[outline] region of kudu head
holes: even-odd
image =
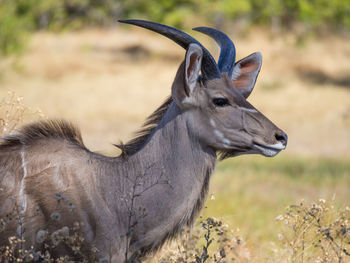
[[[136,25],[159,33],[173,40],[187,50],[185,59],[178,69],[172,88],[172,98],[181,110],[188,113],[190,120],[187,124],[190,132],[197,136],[201,143],[221,153],[221,159],[242,154],[256,153],[271,157],[275,155],[286,147],[287,141],[287,135],[246,100],[252,91],[262,64],[262,56],[258,51],[235,63],[235,46],[228,36],[216,29],[205,27],[199,27],[193,29],[211,36],[220,46],[221,50],[218,63],[214,59],[206,48],[202,46],[199,42],[184,32],[171,27],[152,22],[140,20],[121,20],[120,22]]]

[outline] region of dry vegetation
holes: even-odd
[[[5,97],[3,97],[0,103],[0,136],[8,134],[15,130],[16,128],[24,123],[24,120],[28,120],[41,118],[45,117],[39,109],[35,110],[27,106],[23,102],[23,97],[19,97],[13,92],[9,91]]]
[[[187,263],[232,262],[286,262],[301,263],[305,262],[344,263],[350,260],[350,208],[336,208],[333,201],[329,202],[321,198],[317,203],[292,205],[287,208],[285,213],[278,216],[274,219],[282,225],[276,225],[280,232],[278,235],[279,243],[269,245],[272,252],[269,258],[263,257],[254,257],[239,233],[239,230],[235,231],[230,230],[229,226],[221,221],[213,218],[208,218],[200,222],[198,226],[192,231],[185,229],[177,240],[166,246],[158,255],[150,257],[147,262]],[[20,207],[16,206],[13,212],[0,219],[0,234],[6,232],[7,225],[14,222],[18,225],[17,232],[8,238],[8,243],[0,246],[0,262],[55,262],[59,263],[70,262],[109,262],[104,258],[96,258],[97,248],[89,252],[84,251],[84,239],[80,231],[82,225],[78,221],[71,227],[65,226],[48,233],[47,229],[61,220],[61,209],[67,209],[67,203],[70,212],[74,214],[74,205],[64,196],[60,193],[56,193],[57,206],[58,212],[51,213],[51,218],[49,222],[36,231],[35,245],[36,249],[22,237],[23,233],[22,222]],[[60,246],[64,246],[74,252],[74,256],[63,255],[59,257],[52,256],[52,252]],[[125,263],[132,262],[126,260]]]
[[[276,37],[257,31],[249,36],[237,37],[236,45],[239,59],[257,50],[263,52],[264,64],[255,92],[249,100],[287,132],[289,136],[288,155],[282,159],[262,161],[245,157],[249,161],[228,161],[218,168],[211,192],[216,192],[216,200],[209,200],[203,221],[190,233],[186,230],[180,238],[168,246],[149,262],[340,262],[344,263],[350,260],[349,162],[350,154],[350,80],[347,74],[350,58],[350,48],[345,40],[333,36],[326,40],[312,40],[301,46],[296,45],[293,36]],[[96,150],[113,154],[114,148],[109,144],[127,139],[147,115],[155,109],[170,92],[170,85],[184,52],[169,41],[140,30],[127,33],[120,30],[91,30],[58,35],[39,33],[35,35],[29,51],[19,60],[10,59],[0,62],[0,130],[2,135],[16,128],[20,124],[42,116],[41,111],[30,109],[27,104],[41,109],[45,116],[69,118],[80,125],[87,145]],[[42,233],[47,246],[41,251],[22,249],[24,240],[16,233],[6,246],[0,248],[0,262],[29,262],[37,257],[46,262],[67,262],[72,259],[52,259],[49,254],[58,239],[75,250],[81,261],[95,262],[95,258],[86,256],[80,251],[82,240],[77,227],[73,229],[57,229],[56,233]],[[325,156],[342,160],[327,163],[317,158]],[[315,159],[297,160],[293,155],[308,156]],[[0,234],[6,226],[7,217],[0,222]],[[321,199],[314,204],[309,200],[316,200],[323,195],[328,201]],[[234,175],[234,166],[243,178]],[[16,212],[11,218],[20,222]],[[218,220],[210,218],[218,215],[224,219]],[[338,194],[335,201],[330,196],[334,193]],[[211,42],[207,42],[209,47],[216,48]],[[307,198],[305,202],[297,203],[302,198]],[[228,186],[228,179],[233,183]]]
[[[350,258],[350,209],[348,206],[343,210],[337,210],[332,202],[328,202],[321,198],[318,202],[308,205],[302,202],[297,205],[293,205],[289,206],[285,214],[275,218],[287,227],[282,228],[283,232],[278,234],[278,238],[283,244],[284,251],[281,256],[291,262],[347,262]]]

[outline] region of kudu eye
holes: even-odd
[[[212,101],[214,105],[220,107],[224,107],[230,105],[228,99],[224,98],[214,98]]]

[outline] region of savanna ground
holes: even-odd
[[[255,30],[248,35],[232,36],[236,45],[238,60],[258,50],[263,53],[263,66],[254,91],[248,100],[289,135],[288,149],[272,159],[259,156],[244,156],[220,162],[211,182],[210,195],[202,216],[219,218],[244,240],[244,248],[236,258],[240,262],[308,262],[306,256],[300,261],[292,257],[286,245],[285,220],[275,220],[285,213],[288,205],[315,202],[322,206],[324,201],[336,210],[348,211],[350,203],[350,46],[347,39],[331,36],[300,42],[292,35],[277,36],[260,30]],[[170,88],[177,69],[184,56],[184,50],[163,37],[137,29],[126,31],[122,28],[112,29],[99,29],[57,34],[45,33],[35,33],[27,51],[21,58],[11,58],[0,61],[0,98],[9,98],[8,91],[14,92],[15,96],[23,97],[23,104],[32,108],[25,113],[24,123],[39,117],[38,108],[46,118],[66,118],[78,124],[81,128],[85,143],[92,150],[112,155],[119,153],[111,144],[128,140],[146,117],[170,94]],[[205,37],[192,33],[216,55],[218,50],[214,43]],[[344,255],[343,263],[350,259]],[[344,218],[349,221],[349,212]],[[1,115],[6,114],[3,106]]]

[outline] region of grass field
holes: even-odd
[[[343,209],[349,205],[350,195],[350,161],[322,158],[299,158],[281,154],[273,160],[260,157],[241,157],[226,161],[219,165],[213,179],[213,183],[210,191],[215,200],[209,198],[203,217],[214,216],[222,219],[234,229],[239,228],[241,234],[245,239],[254,257],[260,259],[267,258],[274,248],[271,243],[279,244],[278,235],[283,230],[284,226],[275,221],[276,217],[286,212],[287,206],[301,202],[310,203],[323,199],[330,201],[334,200],[334,204]]]
[[[284,227],[274,219],[284,213],[288,205],[299,203],[303,199],[309,203],[322,199],[329,201],[334,199],[335,209],[350,206],[350,79],[348,74],[350,66],[350,47],[345,39],[331,36],[327,39],[312,39],[300,46],[292,36],[277,37],[258,30],[247,36],[234,37],[239,59],[255,51],[261,51],[264,58],[263,67],[254,92],[249,100],[289,135],[288,149],[274,159],[257,156],[242,156],[220,163],[211,181],[210,195],[203,213],[203,218],[210,216],[222,219],[232,229],[240,228],[239,235],[247,242],[246,246],[254,262],[282,262],[273,257],[273,248],[283,248],[278,236]],[[37,109],[46,117],[57,117],[70,119],[80,125],[86,145],[93,150],[116,155],[116,149],[110,144],[127,140],[143,121],[163,100],[170,92],[170,87],[177,68],[184,55],[184,51],[166,39],[141,30],[126,31],[121,29],[109,30],[91,30],[60,34],[38,33],[34,35],[29,49],[23,57],[18,59],[11,58],[0,61],[0,97],[5,98],[10,91],[23,98],[23,104],[30,107],[33,114],[27,114],[23,123],[38,118]],[[204,37],[197,35],[214,53],[218,49]]]

